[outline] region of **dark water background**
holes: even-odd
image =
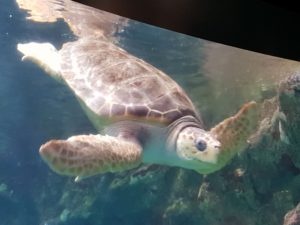
[[[1,111],[0,122],[0,225],[55,225],[98,224],[97,219],[100,214],[104,224],[126,224],[119,215],[126,209],[132,217],[136,206],[130,199],[140,199],[140,201],[152,201],[142,199],[143,192],[136,195],[125,188],[126,197],[119,199],[118,205],[112,205],[117,200],[111,193],[99,190],[111,175],[88,179],[86,183],[80,184],[74,184],[72,179],[59,176],[50,171],[40,158],[38,152],[40,145],[51,139],[61,139],[78,134],[96,133],[71,92],[65,87],[48,76],[39,68],[31,63],[21,61],[21,56],[16,49],[16,44],[30,41],[49,42],[59,48],[63,43],[74,39],[66,24],[61,22],[46,25],[26,21],[24,12],[20,11],[13,0],[0,0],[0,107]],[[131,25],[118,35],[119,45],[133,54],[144,59],[164,71],[184,87],[201,111],[208,126],[236,111],[240,104],[247,100],[262,99],[261,84],[274,85],[279,78],[273,74],[281,68],[295,69],[295,65],[289,61],[281,61],[278,65],[278,59],[264,57],[269,60],[263,62],[259,60],[262,56],[230,49],[221,46],[216,55],[211,55],[215,47],[204,41],[138,23],[130,21]],[[82,204],[82,210],[90,204],[91,199],[79,199],[83,193],[93,199],[94,193],[101,194],[92,206],[92,214],[87,213],[79,219],[64,220],[64,215],[70,214],[65,209],[63,199],[71,205]],[[148,212],[139,212],[147,218],[152,216],[159,207]],[[273,76],[270,83],[262,77],[269,74]],[[233,63],[229,64],[223,59],[233,58]],[[224,78],[224,71],[231,75],[228,79]],[[66,188],[74,195],[69,195],[64,192]],[[231,65],[235,65],[238,70],[233,70]],[[241,59],[241,63],[237,64],[236,59]],[[143,224],[141,220],[133,224]],[[222,56],[215,60],[214,56]],[[115,210],[115,215],[109,211]],[[277,63],[275,69],[273,61]],[[252,68],[253,63],[257,69]],[[249,79],[250,74],[254,76]]]

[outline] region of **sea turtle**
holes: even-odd
[[[239,151],[245,147],[247,138],[255,129],[257,122],[257,104],[253,102],[246,103],[237,114],[224,120],[209,131],[204,130],[200,114],[184,91],[174,80],[158,69],[144,61],[131,55],[109,40],[102,32],[98,32],[98,36],[85,34],[79,36],[78,40],[65,43],[59,51],[51,43],[34,43],[18,44],[17,49],[24,55],[22,59],[28,59],[40,65],[49,75],[68,86],[75,94],[89,118],[101,134],[72,136],[66,140],[52,140],[41,146],[39,152],[46,163],[56,172],[64,175],[75,176],[77,180],[100,173],[121,171],[136,167],[142,163],[150,163],[181,167],[194,170],[202,174],[208,174],[220,169]],[[19,0],[34,18],[35,9],[32,1]],[[66,2],[70,5],[70,1],[54,1],[58,2]]]

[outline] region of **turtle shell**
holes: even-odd
[[[115,121],[132,119],[146,122],[150,121],[159,123],[168,124],[185,115],[192,115],[198,117],[198,115],[193,104],[187,95],[179,85],[168,76],[161,71],[142,60],[137,58],[105,39],[96,39],[92,37],[85,37],[73,42],[65,43],[60,51],[61,61],[61,76],[82,102],[93,112],[98,116],[109,118]]]

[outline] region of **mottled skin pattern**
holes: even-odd
[[[189,146],[192,146],[190,142],[195,139],[194,133],[190,132],[181,132],[179,136],[183,137],[178,138],[177,145],[182,145],[184,146],[180,149],[184,149],[184,156],[188,158],[192,158],[198,155],[205,155],[206,160],[212,163],[203,163],[202,166],[198,166],[199,172],[203,174],[208,174],[218,170],[225,166],[234,156],[238,152],[245,148],[247,145],[246,141],[250,134],[256,129],[257,123],[254,122],[258,120],[258,109],[257,103],[253,102],[249,102],[242,107],[235,115],[226,119],[211,129],[208,134],[215,136],[218,141],[219,139],[221,146],[221,151],[217,158],[215,158],[215,155],[211,155],[211,151],[197,152]],[[208,139],[207,134],[204,134],[204,140]],[[191,167],[193,167],[191,162]]]
[[[219,124],[208,133],[202,129],[202,124],[191,102],[181,88],[172,80],[160,71],[145,62],[134,57],[117,47],[97,41],[100,45],[109,49],[106,53],[106,57],[93,52],[93,48],[73,52],[65,49],[81,48],[82,44],[80,41],[71,42],[63,46],[62,50],[58,51],[50,44],[31,43],[18,45],[18,50],[23,53],[25,58],[34,61],[43,67],[46,71],[57,79],[65,81],[75,93],[87,110],[92,112],[98,118],[106,117],[116,121],[120,120],[149,122],[157,120],[160,127],[166,127],[166,129],[159,132],[160,139],[153,138],[154,132],[143,125],[139,126],[128,124],[120,127],[113,136],[90,136],[86,138],[80,135],[78,139],[84,140],[91,149],[89,158],[84,160],[83,164],[78,160],[71,165],[61,153],[67,151],[75,152],[84,158],[87,154],[80,151],[87,151],[81,148],[75,148],[73,144],[69,144],[70,140],[52,142],[41,147],[40,152],[42,156],[52,169],[63,174],[72,175],[76,172],[79,178],[93,175],[100,172],[113,171],[119,170],[120,166],[114,162],[123,158],[116,157],[112,160],[105,151],[99,151],[88,142],[102,140],[106,150],[111,152],[113,148],[120,148],[116,146],[106,144],[105,139],[109,138],[111,143],[126,143],[130,141],[137,144],[130,147],[133,155],[139,155],[142,148],[144,153],[143,161],[147,163],[155,163],[193,169],[203,174],[211,173],[221,168],[241,149],[246,145],[247,136],[251,134],[256,126],[256,103],[252,102],[247,104],[234,116],[227,119]],[[160,144],[155,149],[147,148],[139,136],[142,130],[146,130],[147,135],[143,139],[153,139]],[[99,169],[95,164],[91,157],[93,153],[96,159],[106,158],[110,168]],[[197,150],[195,143],[199,137],[207,142],[207,150],[203,152]],[[122,165],[124,170],[140,163],[142,157],[136,158],[137,162],[127,161],[129,165]],[[124,106],[123,114],[119,114],[113,106],[117,105]],[[69,62],[72,57],[71,53],[80,56],[77,60]],[[112,59],[111,54],[117,62],[122,59],[120,64],[105,60]],[[144,106],[150,109],[143,111],[139,106],[145,101]],[[157,118],[151,113],[153,109],[161,115]],[[163,139],[170,139],[172,143],[164,144]],[[172,134],[164,136],[167,130],[173,130]],[[63,146],[59,151],[52,150],[59,147],[58,142]],[[136,98],[132,93],[139,93],[140,98]],[[101,81],[101,86],[92,86]],[[102,71],[106,72],[110,76],[104,76]],[[118,74],[123,74],[125,78],[118,77]],[[122,95],[127,95],[127,99],[122,99]],[[79,163],[75,167],[80,169],[74,170],[75,163]],[[143,80],[148,85],[143,86]],[[137,88],[135,82],[140,82]],[[132,86],[126,91],[126,86]],[[168,98],[168,103],[162,100]],[[161,84],[156,87],[153,83]],[[121,90],[125,93],[117,94]],[[177,112],[177,114],[170,114],[170,112]],[[70,70],[65,69],[67,64]],[[158,88],[157,92],[151,90]],[[49,152],[54,152],[52,157]],[[170,105],[175,108],[171,110]],[[139,79],[140,75],[144,80]],[[98,67],[99,63],[103,67]],[[136,72],[139,76],[135,77]],[[69,55],[65,55],[67,51]]]
[[[110,136],[96,135],[80,135],[71,137],[66,140],[52,140],[41,146],[40,153],[43,158],[53,170],[62,175],[77,176],[77,180],[86,177],[92,176],[100,173],[111,172],[117,172],[133,168],[139,165],[143,162],[142,157],[142,149],[139,144]],[[186,168],[194,169],[197,168],[199,173],[204,174],[208,174],[216,171],[220,169],[230,161],[238,151],[245,148],[247,144],[245,140],[255,129],[255,123],[252,122],[257,120],[257,105],[254,101],[244,105],[240,111],[235,115],[223,121],[215,127],[211,129],[211,134],[215,135],[221,143],[222,147],[221,154],[214,155],[211,151],[200,152],[193,149],[191,141],[195,139],[193,132],[181,132],[177,140],[177,145],[185,145],[182,148],[182,158],[193,159],[203,155],[208,160],[200,165],[191,160],[185,164],[183,159],[182,164],[176,163]],[[209,135],[205,139],[209,141]]]
[[[94,135],[80,135],[78,136],[71,137],[65,141],[59,140],[52,140],[41,146],[40,151],[42,156],[49,164],[53,170],[60,174],[65,175],[82,177],[86,177],[106,172],[116,172],[137,167],[141,162],[141,155],[142,151],[139,145],[123,140],[118,140],[110,136]]]
[[[18,44],[17,49],[24,55],[23,59],[28,59],[38,64],[50,75],[57,80],[67,84],[77,97],[93,123],[100,132],[103,130],[103,120],[113,128],[114,132],[109,132],[104,135],[84,135],[74,136],[66,140],[52,140],[41,146],[40,151],[41,156],[52,169],[61,174],[75,176],[79,179],[100,173],[121,171],[135,167],[141,163],[153,163],[192,169],[203,174],[211,173],[221,168],[239,151],[246,145],[247,136],[254,130],[256,123],[256,104],[252,102],[247,104],[234,116],[219,124],[209,132],[204,130],[200,115],[187,95],[177,83],[161,71],[144,61],[133,56],[115,45],[110,36],[120,18],[93,9],[68,0],[17,0],[21,7],[29,11],[30,15],[29,19],[41,22],[52,22],[59,18],[64,19],[79,38],[76,41],[65,43],[59,51],[51,43],[36,43]],[[88,28],[90,22],[93,29]],[[88,15],[83,17],[85,11]],[[95,15],[99,15],[97,20]]]
[[[248,145],[247,140],[252,133],[256,130],[257,126],[257,122],[259,119],[259,111],[257,103],[253,102],[249,102],[243,106],[237,114],[233,116],[226,119],[210,130],[210,134],[211,133],[216,136],[218,140],[220,140],[224,154],[221,154],[219,160],[220,162],[217,167],[213,167],[215,171],[223,167],[229,160],[233,158],[236,153],[244,149]]]

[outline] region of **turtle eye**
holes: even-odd
[[[198,140],[196,143],[196,148],[200,151],[204,151],[206,149],[207,145],[207,143],[203,140]]]

